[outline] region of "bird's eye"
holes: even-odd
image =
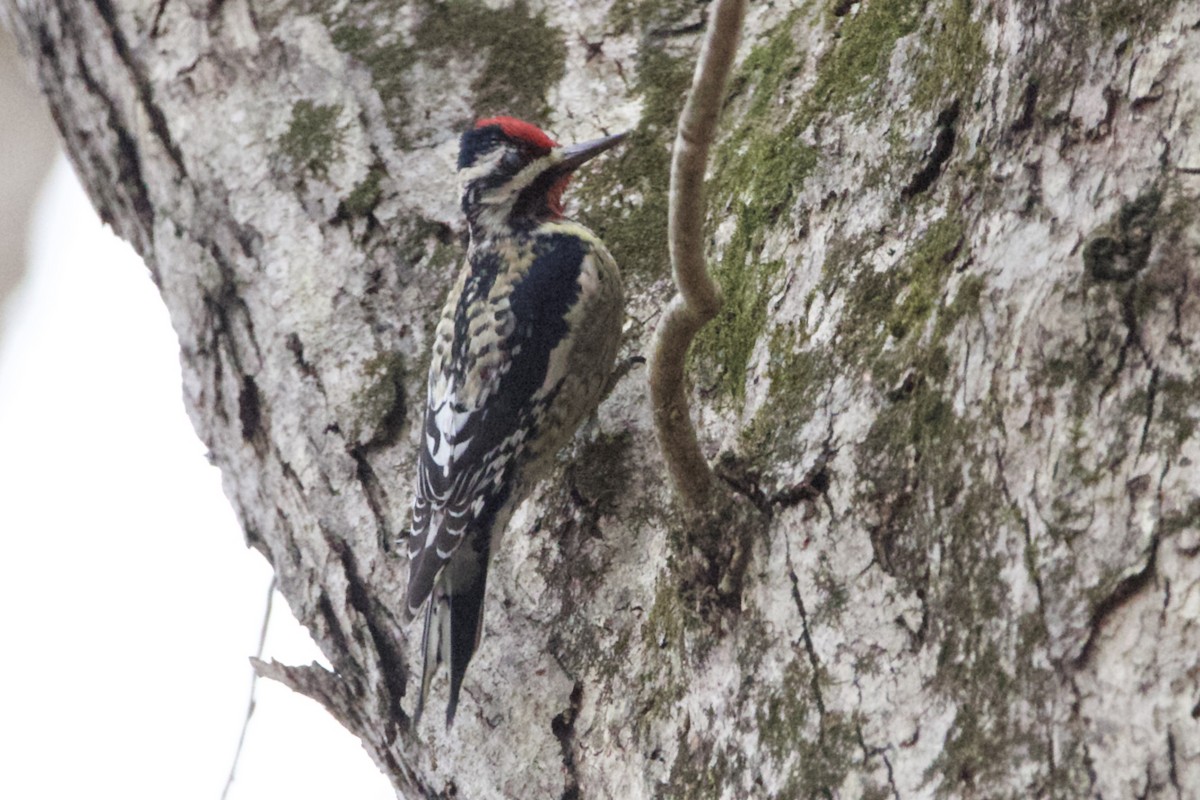
[[[525,159],[523,153],[517,150],[510,150],[505,153],[502,162],[503,166],[512,170],[516,170],[523,166]]]

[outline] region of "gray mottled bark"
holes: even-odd
[[[687,530],[671,508],[641,375],[626,378],[513,521],[494,565],[485,631],[454,730],[409,725],[416,634],[397,625],[405,562],[396,541],[405,529],[428,334],[461,250],[453,167],[456,133],[476,115],[505,111],[541,122],[565,140],[634,127],[629,148],[580,178],[577,211],[607,238],[630,286],[629,352],[643,352],[670,287],[664,246],[666,173],[674,125],[698,46],[703,7],[689,2],[540,3],[473,0],[295,4],[6,0],[4,14],[39,76],[74,162],[102,216],[147,259],[180,337],[185,399],[253,546],[272,562],[284,594],[335,667],[261,667],[330,708],[406,797],[1189,797],[1200,793],[1200,344],[1200,14],[1185,0],[786,2],[751,5],[709,177],[710,258],[727,302],[692,351],[693,407],[706,456],[760,516]],[[692,551],[738,553],[736,574]]]

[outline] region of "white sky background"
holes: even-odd
[[[262,557],[248,548],[182,406],[177,342],[149,273],[129,247],[102,226],[61,155],[40,198],[32,235],[30,272],[9,305],[8,327],[0,341],[0,729],[0,797],[18,800],[77,798],[219,799],[244,717],[251,677],[247,658],[256,648],[271,571]],[[258,682],[258,701],[230,800],[395,798],[390,787],[355,739],[314,703],[269,680]],[[277,594],[265,655],[292,664],[319,659],[318,651]]]

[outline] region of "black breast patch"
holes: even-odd
[[[515,395],[528,398],[545,380],[550,353],[568,333],[566,314],[579,298],[579,279],[583,262],[588,252],[586,244],[578,237],[566,234],[551,234],[536,237],[533,261],[523,280],[515,284],[510,300],[510,307],[517,323],[516,340],[521,349],[505,379],[502,391],[512,391]]]

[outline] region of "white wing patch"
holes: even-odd
[[[435,423],[439,432],[439,440],[435,443],[431,436],[427,436],[433,462],[441,468],[443,475],[448,477],[453,465],[468,447],[471,438],[459,439],[459,435],[470,416],[470,412],[461,409],[454,409],[452,401],[446,401],[435,411]]]

